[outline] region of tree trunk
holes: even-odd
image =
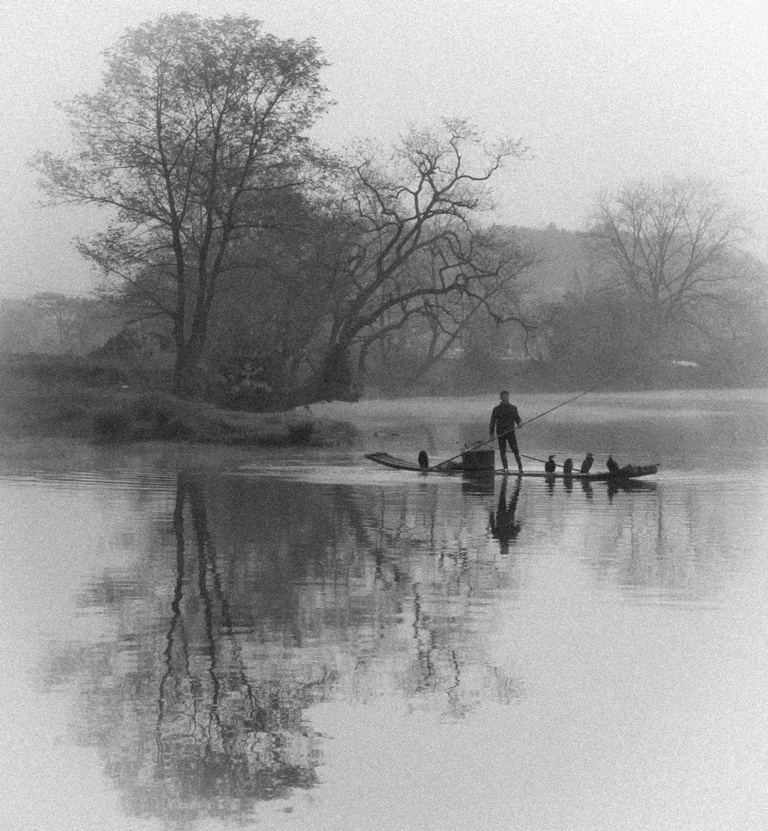
[[[177,348],[173,379],[173,393],[181,397],[192,398],[199,394],[202,382],[200,377],[199,368],[202,350],[193,344],[185,343]]]
[[[338,344],[333,344],[329,348],[325,358],[319,370],[317,378],[318,394],[319,399],[324,400],[356,401],[360,399],[361,390],[352,367],[352,361],[348,347]]]

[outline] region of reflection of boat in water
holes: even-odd
[[[609,493],[615,493],[619,491],[629,492],[632,491],[654,491],[656,488],[656,483],[652,481],[648,481],[634,478],[620,478],[612,477],[607,480]]]
[[[625,465],[613,473],[609,471],[584,473],[574,472],[567,474],[560,472],[551,473],[543,471],[527,471],[519,472],[513,468],[508,472],[510,477],[521,477],[542,478],[550,480],[562,479],[569,480],[594,481],[606,481],[614,483],[630,482],[641,477],[655,474],[658,470],[658,465]],[[481,469],[466,466],[461,462],[452,461],[448,463],[444,463],[431,468],[424,468],[417,463],[401,459],[384,452],[366,454],[366,458],[377,463],[391,468],[424,473],[433,472],[441,474],[464,473],[478,474]],[[502,475],[506,472],[502,469],[488,469],[488,473],[492,472],[496,475]]]

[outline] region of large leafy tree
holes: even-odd
[[[147,313],[165,316],[171,323],[176,354],[174,386],[178,393],[192,392],[205,346],[212,312],[236,263],[237,242],[269,219],[269,192],[298,186],[309,149],[305,133],[325,107],[325,93],[318,76],[324,62],[314,41],[280,40],[263,32],[260,23],[247,17],[202,18],[178,13],[128,31],[107,54],[107,69],[98,92],[77,97],[65,105],[76,149],[66,157],[43,153],[36,160],[50,194],[60,202],[103,206],[112,212],[107,230],[79,247]]]

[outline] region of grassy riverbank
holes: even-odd
[[[227,410],[206,402],[181,399],[163,392],[131,387],[117,382],[108,375],[78,361],[46,356],[10,356],[0,363],[2,398],[0,402],[0,435],[8,438],[51,437],[70,437],[102,442],[123,442],[159,440],[270,446],[347,446],[355,439],[355,429],[351,424],[337,419],[316,417],[307,409],[265,414]]]

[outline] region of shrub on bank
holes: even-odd
[[[94,384],[95,375],[77,360],[64,356],[15,356],[0,356],[0,382],[4,391],[0,403],[0,433],[16,438],[28,436],[65,436],[93,439],[102,442],[121,442],[163,440],[271,446],[343,446],[352,443],[355,433],[354,428],[343,422],[315,419],[306,410],[264,414],[226,410],[204,401],[181,399],[163,392],[136,389],[122,383]]]
[[[268,446],[343,446],[351,443],[355,435],[355,429],[345,422],[313,419],[305,414],[285,413],[267,415],[225,410],[204,402],[188,401],[161,394],[148,394],[116,402],[94,415],[93,427],[96,438],[101,441],[183,440],[206,443],[246,444]]]

